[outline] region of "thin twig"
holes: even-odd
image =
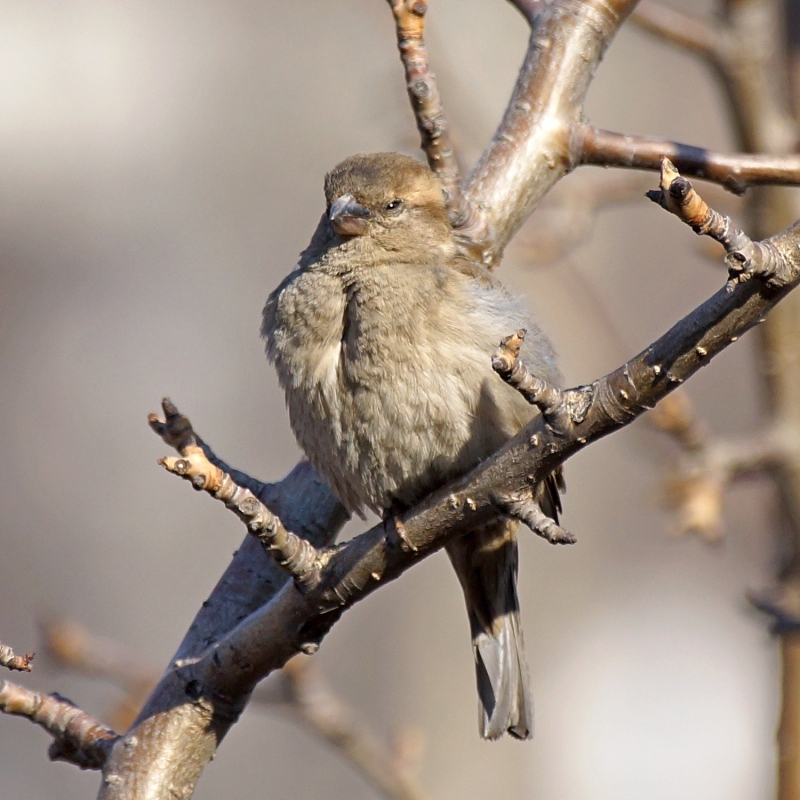
[[[208,460],[222,471],[229,474],[236,484],[250,491],[257,497],[266,503],[266,497],[275,492],[276,487],[272,484],[264,483],[239,470],[233,468],[215,454],[205,441],[196,433],[188,417],[180,413],[169,398],[163,398],[162,403],[163,419],[154,413],[148,414],[148,422],[151,428],[166,444],[182,454],[195,451],[195,448],[200,448]]]
[[[439,178],[444,191],[451,224],[457,229],[469,224],[473,211],[460,189],[461,177],[457,160],[453,151],[449,130],[435,78],[429,67],[427,51],[424,41],[425,16],[428,9],[428,0],[388,0],[395,20],[398,46],[405,73],[408,94],[421,137],[421,147],[427,158],[429,165]]]
[[[598,129],[586,123],[573,128],[575,137],[580,140],[580,162],[584,164],[660,171],[661,156],[667,156],[683,174],[719,183],[736,194],[743,194],[748,187],[760,185],[800,185],[800,155],[730,154],[724,154],[689,145],[646,137],[629,135]]]
[[[100,769],[104,764],[113,744],[120,737],[111,730],[81,710],[68,700],[56,694],[45,695],[3,680],[0,684],[0,711],[8,714],[22,716],[46,730],[54,739],[49,751],[50,760],[61,760],[70,762],[84,769]]]
[[[534,533],[552,544],[574,544],[577,540],[575,536],[563,528],[553,519],[543,512],[539,504],[531,497],[519,497],[495,495],[494,500],[496,507],[504,514],[523,523]]]
[[[4,667],[11,670],[30,672],[32,667],[32,662],[35,656],[35,653],[27,653],[20,656],[16,655],[11,647],[0,642],[0,666]]]
[[[549,426],[559,428],[568,423],[567,412],[568,393],[539,376],[533,375],[519,357],[526,334],[525,328],[505,337],[492,355],[492,366],[495,372],[507,383],[521,394],[530,404],[535,405],[540,411]]]
[[[780,285],[786,279],[783,271],[787,266],[785,258],[770,242],[755,242],[740,229],[736,227],[730,218],[712,209],[694,189],[690,182],[683,177],[667,157],[661,156],[661,177],[659,189],[647,193],[648,198],[657,203],[688,225],[699,235],[707,236],[721,244],[727,253],[726,262],[733,280],[747,280],[757,272],[763,277]]]
[[[305,591],[317,585],[321,569],[327,561],[326,551],[320,551],[305,539],[287,530],[279,518],[249,490],[238,486],[229,474],[212,464],[207,458],[202,448],[195,445],[187,445],[182,448],[182,457],[166,457],[159,460],[160,464],[170,472],[190,481],[195,489],[205,491],[220,500],[244,522],[253,536],[260,540],[268,553],[275,559],[276,563],[290,575],[301,590]]]

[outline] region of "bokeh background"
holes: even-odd
[[[145,416],[168,393],[223,458],[258,477],[277,480],[299,458],[276,379],[265,362],[258,332],[262,303],[305,246],[323,207],[322,175],[339,160],[357,151],[417,149],[388,7],[377,0],[287,3],[276,0],[129,0],[3,0],[0,30],[0,638],[19,652],[38,649],[37,619],[61,613],[125,644],[143,660],[163,668],[244,534],[232,515],[155,465],[166,450],[146,427]],[[775,643],[743,594],[769,584],[774,550],[765,529],[768,491],[756,483],[735,488],[726,502],[727,540],[715,547],[669,535],[672,519],[658,505],[669,447],[643,423],[590,447],[567,465],[566,525],[580,537],[574,548],[555,548],[523,535],[520,578],[523,619],[537,708],[534,742],[479,742],[468,630],[459,587],[443,554],[430,559],[344,616],[315,657],[331,684],[382,736],[409,725],[421,734],[420,781],[434,799],[497,798],[743,800],[773,792],[778,668]],[[644,199],[599,215],[594,236],[561,265],[532,268],[523,245],[513,245],[499,274],[528,298],[556,343],[570,384],[591,381],[636,353],[720,285],[724,274],[701,256],[692,232]],[[588,115],[599,126],[732,149],[719,91],[700,64],[627,28],[613,45],[591,91]],[[503,0],[434,0],[429,16],[429,49],[460,152],[467,165],[477,157],[499,119],[526,46],[526,24]],[[232,731],[198,786],[196,798],[377,798],[362,776],[286,716],[251,710]],[[47,735],[20,719],[0,717],[0,796],[68,800],[95,796],[99,775],[46,761]],[[692,380],[687,391],[718,432],[745,432],[755,424],[758,404],[752,344],[747,337]],[[119,697],[116,689],[63,671],[39,657],[31,676],[3,675],[42,691],[59,691],[101,718]]]

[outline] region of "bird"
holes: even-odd
[[[335,167],[325,178],[326,208],[296,267],[269,296],[264,307],[262,329],[266,352],[284,391],[292,430],[308,460],[350,512],[374,511],[386,518],[410,507],[434,489],[474,468],[525,426],[538,412],[492,370],[492,353],[510,332],[527,329],[521,356],[530,370],[555,386],[562,383],[553,346],[523,302],[479,262],[461,253],[448,217],[445,194],[433,170],[413,157],[396,153],[355,154]],[[507,732],[519,740],[532,737],[533,708],[519,619],[517,523],[503,516],[493,522],[453,540],[446,548],[464,592],[470,625],[479,698],[479,733],[492,741]],[[549,517],[557,519],[563,482],[559,471],[534,487],[534,498]]]

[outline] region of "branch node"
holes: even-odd
[[[725,261],[729,271],[729,291],[739,282],[745,282],[756,275],[770,285],[779,286],[784,285],[793,279],[794,267],[773,241],[756,242],[735,226],[730,218],[710,208],[687,179],[683,178],[668,157],[662,155],[660,187],[658,191],[649,192],[647,196],[690,226],[699,235],[708,236],[723,245],[727,253]]]
[[[492,367],[503,380],[519,392],[531,404],[537,407],[548,425],[558,432],[563,433],[570,427],[570,416],[567,406],[567,393],[543,379],[531,374],[519,357],[520,352],[527,330],[521,329],[503,339],[492,357]]]
[[[389,547],[397,547],[404,552],[417,552],[418,548],[410,541],[407,531],[400,516],[396,515],[392,515],[386,519],[384,524],[386,541]],[[454,497],[450,497],[451,506],[453,499],[458,504]]]
[[[327,563],[328,557],[304,539],[286,529],[278,518],[248,489],[238,486],[229,475],[211,463],[198,445],[186,446],[184,457],[180,458],[169,457],[161,459],[160,463],[168,470],[190,481],[195,490],[203,490],[220,500],[243,521],[252,535],[259,540],[277,564],[291,575],[300,591],[307,592],[319,584],[322,567]]]
[[[9,714],[22,716],[46,730],[54,738],[48,754],[52,760],[65,760],[84,769],[98,769],[103,766],[112,745],[119,738],[117,734],[88,715],[68,700],[56,694],[43,695],[4,680],[0,685],[0,711]]]
[[[575,536],[563,528],[559,526],[557,522],[543,512],[539,504],[530,497],[493,495],[491,499],[494,506],[504,514],[523,523],[536,534],[552,544],[574,544],[577,540]]]
[[[0,666],[1,666],[13,671],[31,672],[32,662],[35,656],[35,653],[26,653],[22,655],[16,655],[11,647],[0,642]]]

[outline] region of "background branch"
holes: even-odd
[[[382,796],[396,800],[423,800],[428,796],[419,786],[413,774],[413,765],[407,751],[421,749],[408,740],[413,738],[413,731],[401,736],[392,750],[333,691],[321,671],[304,656],[298,656],[268,681],[262,683],[252,694],[253,707],[285,711],[304,724],[307,730],[333,748],[381,792]],[[124,697],[111,712],[116,727],[123,730],[129,727],[143,702],[158,682],[158,672],[138,659],[136,654],[112,639],[95,635],[77,622],[66,619],[54,619],[42,625],[48,655],[61,667],[112,683],[124,691]]]
[[[721,48],[721,30],[700,17],[673,8],[652,0],[642,0],[632,14],[630,20],[643,29],[671,43],[696,52],[701,55],[714,59]]]
[[[788,457],[786,437],[779,431],[762,431],[753,436],[729,437],[710,437],[706,427],[697,418],[686,394],[676,392],[659,403],[650,416],[651,423],[674,440],[680,449],[679,457],[667,476],[665,497],[668,507],[676,513],[678,533],[696,533],[709,542],[717,542],[723,534],[722,512],[724,491],[736,480],[773,471]]]

